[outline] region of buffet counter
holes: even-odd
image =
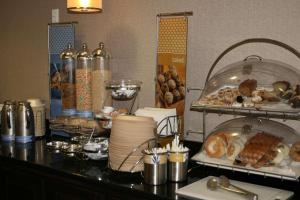
[[[232,179],[293,191],[295,194],[293,199],[299,199],[299,182],[289,181],[230,171],[196,165],[195,163],[189,163],[191,171],[186,182],[178,183],[169,182],[166,184],[155,186],[148,185],[143,183],[143,179],[140,173],[127,173],[115,172],[107,168],[107,160],[97,161],[86,160],[76,157],[69,157],[60,153],[55,153],[50,151],[45,147],[46,140],[40,140],[25,145],[21,144],[8,145],[4,143],[0,143],[0,199],[15,199],[20,198],[41,200],[42,199],[70,199],[74,200],[79,199],[132,199],[174,199],[183,200],[187,198],[176,195],[175,190],[209,175],[219,176],[224,175]],[[190,143],[196,148],[196,152],[200,148],[200,144]]]

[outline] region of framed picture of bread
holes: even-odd
[[[182,116],[184,113],[185,101],[186,79],[187,38],[188,22],[188,18],[185,16],[177,16],[175,17],[162,17],[158,18],[158,44],[157,55],[156,78],[156,85],[155,106],[161,108],[176,108],[178,115]]]

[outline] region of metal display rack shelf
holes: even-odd
[[[292,176],[280,175],[275,173],[267,172],[263,172],[258,170],[252,169],[246,169],[248,168],[234,166],[234,167],[226,165],[219,164],[206,162],[194,160],[199,164],[205,166],[215,167],[219,169],[224,169],[233,171],[242,172],[249,174],[261,175],[265,177],[269,177],[278,178],[282,180],[289,180],[299,182],[299,179],[296,177]]]
[[[218,115],[226,114],[235,115],[248,116],[255,117],[274,118],[286,120],[300,120],[300,111],[299,109],[295,109],[295,111],[291,110],[287,111],[277,110],[257,109],[253,107],[244,108],[232,107],[224,107],[212,106],[200,105],[192,104],[191,106],[191,110],[194,111],[202,112],[220,114]]]
[[[283,121],[288,120],[300,120],[300,109],[288,110],[276,110],[274,109],[270,110],[262,108],[258,109],[254,107],[241,108],[237,107],[226,107],[206,105],[201,105],[193,102],[190,108],[191,111],[195,111],[203,113],[203,130],[202,132],[204,141],[206,137],[206,114],[211,113],[222,115],[223,114],[236,115],[256,117],[263,117],[267,119],[271,118],[282,119]],[[214,62],[210,69],[206,78],[204,89],[208,84],[211,75],[215,67],[222,58],[229,52],[237,47],[241,46],[245,44],[254,43],[265,43],[275,45],[283,48],[295,55],[300,59],[300,54],[297,50],[286,44],[275,40],[264,38],[250,38],[234,44],[221,53]],[[299,177],[295,176],[289,176],[268,172],[252,169],[246,167],[232,166],[208,162],[200,161],[194,158],[197,163],[205,166],[209,166],[235,171],[244,172],[250,174],[254,174],[261,175],[265,177],[272,177],[289,180],[295,181],[299,181]],[[190,89],[191,90],[199,90],[203,92],[203,90],[199,88],[188,88],[188,93]]]

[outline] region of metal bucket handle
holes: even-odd
[[[252,43],[266,43],[275,45],[283,48],[287,50],[295,55],[300,59],[300,54],[297,50],[290,46],[282,42],[276,40],[265,38],[249,38],[251,39],[247,39],[234,44],[233,45],[229,47],[220,54],[214,62],[211,67],[206,78],[205,84],[204,86],[205,88],[210,78],[211,74],[215,67],[218,63],[227,53],[236,48],[242,45]]]
[[[139,148],[145,144],[147,144],[147,142],[149,146],[149,143],[149,142],[154,141],[157,143],[157,142],[156,138],[152,138],[150,139],[149,139],[140,144],[129,153],[124,159],[120,165],[117,170],[120,171],[120,170],[123,165],[132,154],[136,152]],[[135,168],[136,168],[136,167],[142,160],[144,156],[143,156],[131,167],[130,172],[133,173]],[[110,161],[108,162],[109,164],[110,167]]]
[[[182,116],[176,115],[172,115],[174,116],[170,116],[166,117],[159,122],[156,127],[157,130],[159,126],[163,124],[162,123],[166,122],[166,123],[161,129],[159,133],[156,134],[160,137],[163,137],[162,133],[164,129],[168,134],[170,128],[170,130],[171,134],[165,136],[175,135],[181,131]],[[172,127],[172,123],[173,121],[173,125]],[[177,126],[177,127],[174,126],[178,125]],[[177,128],[177,132],[176,130]]]

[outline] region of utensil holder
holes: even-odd
[[[186,180],[187,178],[188,159],[189,155],[189,151],[185,151],[183,152],[169,152],[168,161],[168,180],[175,182],[181,182]]]
[[[144,151],[143,150],[144,156],[144,182],[147,184],[154,185],[158,185],[166,183],[167,179],[167,152],[165,153],[147,153]]]

